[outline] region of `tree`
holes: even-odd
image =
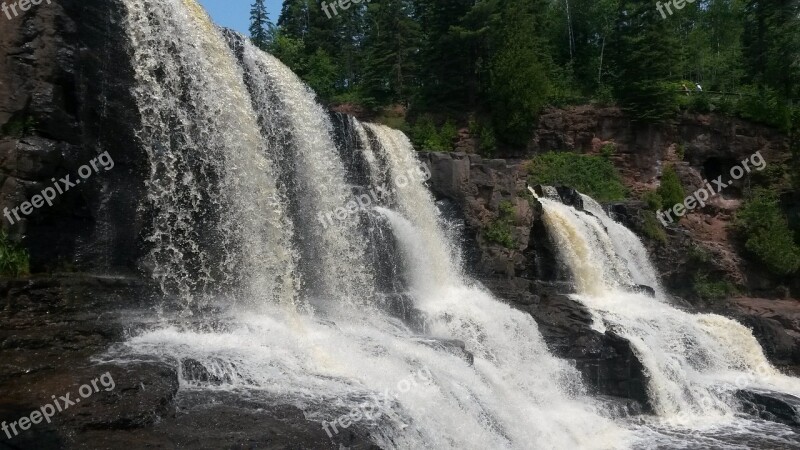
[[[745,7],[745,31],[743,37],[743,43],[748,71],[753,81],[773,89],[783,96],[791,98],[800,97],[800,3],[796,0],[748,0]]]
[[[264,0],[255,0],[251,7],[250,16],[250,25],[249,29],[251,41],[258,47],[266,51],[272,42],[274,33],[274,25],[270,22],[269,17]]]
[[[508,0],[500,16],[499,22],[495,24],[491,47],[493,55],[490,66],[489,97],[494,125],[500,139],[512,145],[524,146],[532,134],[538,115],[547,102],[552,89],[552,83],[550,77],[551,63],[545,42],[538,36],[544,24],[539,15],[544,8],[543,2],[527,0]]]
[[[419,44],[419,27],[413,19],[413,6],[409,0],[384,0],[369,4],[367,12],[367,27],[364,44],[365,55],[363,89],[366,96],[380,105],[395,103],[407,103],[411,97],[418,75],[415,57]]]
[[[614,50],[611,55],[614,68],[612,84],[617,98],[625,109],[632,113],[636,119],[647,121],[659,121],[668,118],[677,111],[677,89],[682,71],[680,65],[680,41],[677,37],[676,21],[671,15],[668,20],[663,18],[650,0],[621,0],[617,11],[614,38],[609,48]]]

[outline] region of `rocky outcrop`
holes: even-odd
[[[24,238],[31,255],[33,271],[102,270],[106,273],[133,273],[139,250],[138,238],[144,222],[138,207],[144,192],[145,158],[134,134],[138,121],[130,93],[132,71],[126,51],[127,43],[122,28],[121,2],[64,0],[35,6],[11,20],[4,20],[0,33],[0,209],[17,207],[68,175],[75,181],[80,167],[107,150],[115,163],[113,170],[100,172],[56,197],[51,206],[46,204],[19,220],[2,218],[3,226],[17,240]]]
[[[120,363],[105,354],[124,340],[129,330],[146,328],[157,292],[154,286],[131,277],[64,275],[55,277],[0,281],[0,391],[0,422],[13,423],[68,393],[75,404],[52,416],[50,421],[35,424],[10,439],[0,431],[0,449],[138,448],[166,446],[177,448],[223,448],[236,447],[336,449],[340,448],[373,449],[368,430],[355,425],[330,437],[317,421],[308,420],[303,411],[278,399],[267,398],[251,399],[228,393],[179,391],[177,364],[151,359]],[[99,384],[99,389],[86,399],[78,395],[80,387],[96,380],[107,373],[114,383]],[[455,351],[464,351],[456,342],[441,342]]]
[[[800,426],[800,398],[790,395],[776,392],[756,390],[741,390],[736,393],[737,398],[741,401],[744,407],[744,412],[765,420],[781,423],[795,427]]]
[[[437,198],[456,204],[456,216],[465,223],[464,240],[468,262],[472,275],[499,297],[518,309],[528,312],[535,318],[548,345],[556,355],[573,360],[589,386],[598,394],[634,400],[639,403],[637,410],[649,410],[643,366],[635,357],[628,342],[612,332],[601,333],[593,329],[591,315],[583,306],[568,297],[574,291],[568,270],[556,256],[556,249],[542,220],[541,211],[526,188],[526,172],[520,160],[485,160],[476,155],[430,153],[423,155],[433,174],[429,185]],[[507,218],[512,245],[500,245],[489,238],[489,232],[501,215],[501,204],[513,205],[514,217]],[[562,189],[558,192],[575,203],[581,200],[572,189]]]

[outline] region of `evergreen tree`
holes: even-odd
[[[365,52],[363,89],[365,94],[374,104],[383,105],[394,103],[408,103],[412,95],[411,89],[415,85],[417,77],[417,62],[415,58],[419,43],[419,27],[413,19],[413,4],[407,0],[383,0],[369,5],[367,13],[367,22],[368,26],[364,42]]]
[[[532,134],[537,116],[548,100],[553,85],[550,79],[551,64],[545,43],[539,36],[544,26],[542,14],[545,9],[545,2],[537,0],[506,0],[498,22],[492,25],[495,31],[492,39],[491,50],[493,56],[490,67],[489,97],[494,126],[502,140],[513,145],[524,146]]]
[[[269,46],[272,42],[274,30],[274,26],[270,21],[264,0],[255,0],[251,7],[250,16],[250,25],[249,30],[251,39],[254,44],[263,50],[267,50]]]
[[[777,91],[782,96],[792,98],[800,98],[800,0],[748,0],[745,9],[745,30],[743,41],[748,72],[751,79]]]
[[[308,28],[308,11],[309,9],[308,0],[284,0],[280,16],[277,24],[283,36],[294,39],[302,39],[306,36]]]
[[[682,71],[680,65],[680,41],[677,37],[676,21],[671,18],[664,19],[650,0],[620,0],[618,8],[613,41],[612,42],[613,84],[616,96],[621,102],[623,107],[633,114],[636,119],[648,121],[658,121],[669,117],[677,111],[677,91]]]

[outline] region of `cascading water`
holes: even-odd
[[[284,201],[276,189],[274,164],[266,157],[266,149],[239,68],[220,35],[203,10],[192,0],[167,0],[156,2],[124,0],[128,15],[127,32],[130,40],[137,84],[135,92],[143,127],[138,135],[150,159],[148,211],[152,211],[153,223],[149,239],[153,249],[149,263],[163,290],[178,295],[187,303],[199,296],[206,299],[234,288],[241,288],[252,301],[293,302],[296,289],[295,256],[291,249],[292,227],[285,214]]]
[[[315,100],[314,93],[290,70],[274,57],[261,51],[247,40],[242,40],[242,60],[255,108],[264,127],[274,135],[276,126],[285,127],[280,131],[286,137],[274,144],[290,149],[294,172],[295,220],[303,226],[302,238],[305,259],[313,263],[314,271],[322,282],[315,289],[316,295],[345,299],[355,304],[363,303],[374,296],[372,276],[365,263],[366,248],[359,234],[353,232],[359,229],[359,215],[350,213],[343,218],[335,216],[337,209],[346,206],[352,198],[352,189],[346,184],[344,168],[335,151],[336,147],[332,137],[332,126],[325,111]]]
[[[236,298],[235,307],[216,311],[201,327],[177,321],[132,337],[116,355],[155,355],[178,364],[182,392],[229,392],[270,404],[293,404],[303,409],[310,420],[331,421],[373,395],[398,386],[423,368],[430,376],[381,405],[382,416],[365,422],[377,444],[385,448],[615,448],[627,440],[627,432],[599,413],[600,408],[584,392],[575,368],[549,354],[532,318],[501,303],[463,280],[452,246],[445,237],[434,201],[423,185],[422,168],[404,134],[372,124],[358,134],[372,183],[390,178],[390,199],[378,211],[390,224],[403,256],[410,291],[430,333],[420,336],[400,320],[376,308],[361,306],[375,290],[364,256],[364,221],[356,214],[323,227],[316,217],[346,206],[352,196],[342,161],[337,155],[329,118],[294,74],[274,58],[214,28],[193,0],[125,0],[138,83],[137,98],[144,124],[141,135],[155,169],[151,181],[156,275],[168,293],[190,294],[198,290],[198,280],[211,285],[216,262],[233,281],[272,280],[272,290],[255,282],[256,290],[220,290],[224,296]],[[327,309],[288,308],[282,296],[293,298],[307,294],[328,298]],[[309,291],[300,287],[301,272],[305,284],[315,284]]]
[[[601,205],[589,196],[581,194],[584,210],[593,214],[600,222],[607,232],[615,252],[624,261],[634,283],[651,287],[655,290],[658,295],[662,295],[660,283],[655,269],[649,259],[648,253],[641,241],[633,232],[607,215]]]
[[[589,308],[599,331],[611,330],[629,340],[646,370],[650,400],[656,413],[666,423],[679,426],[725,425],[735,420],[739,405],[734,395],[736,390],[741,388],[800,393],[800,386],[795,379],[783,375],[770,365],[757,341],[749,330],[735,321],[713,314],[691,314],[680,310],[667,303],[657,281],[656,273],[641,242],[633,233],[609,217],[599,204],[587,196],[582,196],[584,207],[591,215],[549,198],[539,199],[543,207],[545,222],[558,247],[561,259],[571,270],[579,293],[575,298]],[[656,288],[656,298],[623,290],[628,279]],[[620,277],[617,271],[606,269],[617,259],[623,259],[629,275]]]
[[[178,365],[181,395],[223,393],[247,398],[264,406],[290,404],[302,409],[310,421],[329,422],[385,392],[376,414],[359,424],[381,448],[420,449],[621,448],[636,444],[629,424],[608,418],[601,404],[586,395],[577,371],[569,363],[551,356],[531,316],[497,301],[462,274],[460,258],[424,180],[426,172],[405,135],[393,129],[346,119],[359,149],[337,148],[330,118],[307,87],[285,66],[234,33],[218,31],[194,0],[123,0],[137,83],[135,94],[142,122],[139,136],[152,164],[146,208],[152,217],[150,266],[167,299],[184,305],[196,299],[231,300],[213,311],[200,308],[193,321],[164,316],[163,325],[138,334],[110,354],[119,359],[155,355]],[[632,282],[657,287],[646,252],[632,233],[609,218],[589,197],[583,200],[595,217],[543,198],[547,220],[584,295],[579,297],[594,313],[598,327],[612,328],[629,339],[648,368],[655,407],[664,418],[683,411],[732,415],[731,395],[718,386],[767,362],[746,328],[714,315],[692,316],[654,299],[620,291]],[[420,328],[381,308],[375,298],[389,287],[408,290]],[[403,283],[381,283],[376,275],[400,277],[394,270],[376,270],[376,249],[399,248]],[[357,196],[382,188],[390,193],[367,208],[326,222],[319,219],[349,205]],[[341,155],[349,150],[359,153],[347,157],[368,172],[355,177]],[[792,382],[766,365],[775,381],[789,389]],[[368,180],[369,186],[353,186],[354,180]]]

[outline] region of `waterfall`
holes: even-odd
[[[659,295],[663,295],[660,282],[655,269],[649,258],[648,253],[641,240],[630,230],[607,215],[602,206],[589,196],[581,194],[584,210],[593,214],[605,229],[616,253],[624,262],[634,284],[651,286]]]
[[[397,210],[413,223],[421,240],[427,250],[425,274],[420,271],[421,265],[413,263],[418,269],[414,271],[414,289],[424,291],[457,283],[457,268],[455,247],[442,231],[440,215],[430,192],[423,183],[429,178],[430,171],[422,165],[415,155],[415,151],[408,137],[401,132],[381,125],[370,124],[366,125],[376,136],[388,164],[388,170],[393,179],[392,187],[396,198]]]
[[[142,263],[162,287],[165,304],[181,305],[176,314],[169,307],[159,312],[159,324],[137,332],[107,356],[115,361],[157,357],[177,367],[180,396],[195,392],[202,398],[222,393],[268,408],[292,404],[330,433],[330,422],[368,405],[373,413],[358,424],[381,449],[496,449],[546,448],[618,449],[671,436],[613,416],[606,404],[589,396],[573,363],[551,355],[531,315],[501,302],[463,273],[459,248],[425,183],[430,175],[403,132],[339,115],[332,119],[309,88],[282,63],[237,34],[217,29],[194,0],[123,0],[136,84],[134,91],[142,126],[137,135],[149,158],[148,199],[142,206],[151,222],[146,238],[152,252]],[[730,384],[744,374],[767,374],[770,380],[753,382],[791,392],[794,382],[770,367],[750,331],[735,322],[715,315],[691,315],[670,306],[660,294],[656,299],[625,291],[633,283],[657,287],[657,276],[640,241],[588,197],[582,197],[587,213],[556,202],[557,192],[550,188],[542,201],[546,223],[581,292],[576,298],[591,310],[598,330],[610,329],[629,339],[648,372],[652,400],[660,417],[673,418],[684,412],[727,418],[735,413]],[[402,295],[406,314],[395,314],[377,298]],[[360,205],[357,200],[377,191],[386,193]],[[333,123],[347,127],[344,144]]]
[[[297,284],[294,253],[291,243],[293,231],[285,211],[283,195],[277,190],[275,168],[267,153],[241,72],[221,35],[203,10],[192,0],[167,0],[159,1],[123,0],[127,13],[127,30],[137,85],[134,91],[142,123],[138,137],[149,158],[151,176],[147,182],[148,208],[154,218],[147,240],[153,245],[148,264],[164,291],[179,296],[187,305],[198,298],[208,300],[240,287],[251,301],[294,303]]]
[[[456,247],[447,239],[440,214],[424,183],[427,175],[405,134],[381,126],[352,123],[371,186],[352,186],[333,135],[330,118],[307,87],[279,61],[235,35],[217,30],[193,0],[126,0],[128,29],[137,77],[137,94],[143,125],[140,135],[153,166],[148,207],[153,213],[154,273],[167,293],[176,290],[188,298],[199,291],[235,300],[237,307],[216,309],[199,324],[169,318],[160,326],[140,332],[112,352],[117,357],[157,356],[177,364],[181,392],[229,392],[268,405],[293,404],[322,426],[377,396],[380,414],[360,424],[382,448],[524,448],[534,444],[552,448],[614,448],[627,441],[629,432],[601,414],[602,408],[586,395],[575,368],[550,354],[531,316],[502,304],[461,276]],[[370,305],[377,283],[366,261],[367,248],[384,248],[369,239],[397,241],[413,304],[427,331],[422,335],[400,319]],[[348,205],[359,191],[382,187],[391,193],[368,208],[324,224],[318,218]],[[369,233],[370,217],[381,217],[390,233]],[[325,299],[309,308],[286,307],[307,301],[309,296]]]
[[[315,95],[291,70],[274,57],[261,51],[247,40],[241,40],[243,64],[259,119],[270,135],[283,137],[274,144],[288,149],[288,156],[293,162],[295,221],[304,225],[302,238],[305,259],[312,268],[309,275],[315,274],[320,282],[315,291],[316,295],[343,299],[355,304],[368,302],[374,295],[372,288],[372,276],[365,263],[366,248],[359,234],[360,215],[351,213],[342,218],[336,215],[338,209],[346,207],[353,199],[351,187],[346,183],[344,166],[335,151],[336,147],[332,137],[332,126],[327,114],[315,100]]]
[[[632,232],[609,217],[593,199],[582,195],[587,213],[551,199],[540,199],[544,213],[544,220],[557,245],[560,257],[571,270],[579,293],[575,298],[589,308],[599,331],[611,330],[628,340],[645,368],[649,380],[648,393],[656,413],[663,419],[675,423],[695,426],[704,422],[721,423],[732,420],[739,408],[733,393],[740,388],[758,388],[786,392],[800,392],[800,387],[794,379],[784,376],[771,366],[751,331],[735,321],[713,314],[691,314],[671,306],[661,294],[655,297],[628,292],[622,288],[629,279],[658,288],[655,271],[642,244]],[[621,266],[615,262],[621,259],[626,263]],[[619,275],[622,268],[628,274]]]

